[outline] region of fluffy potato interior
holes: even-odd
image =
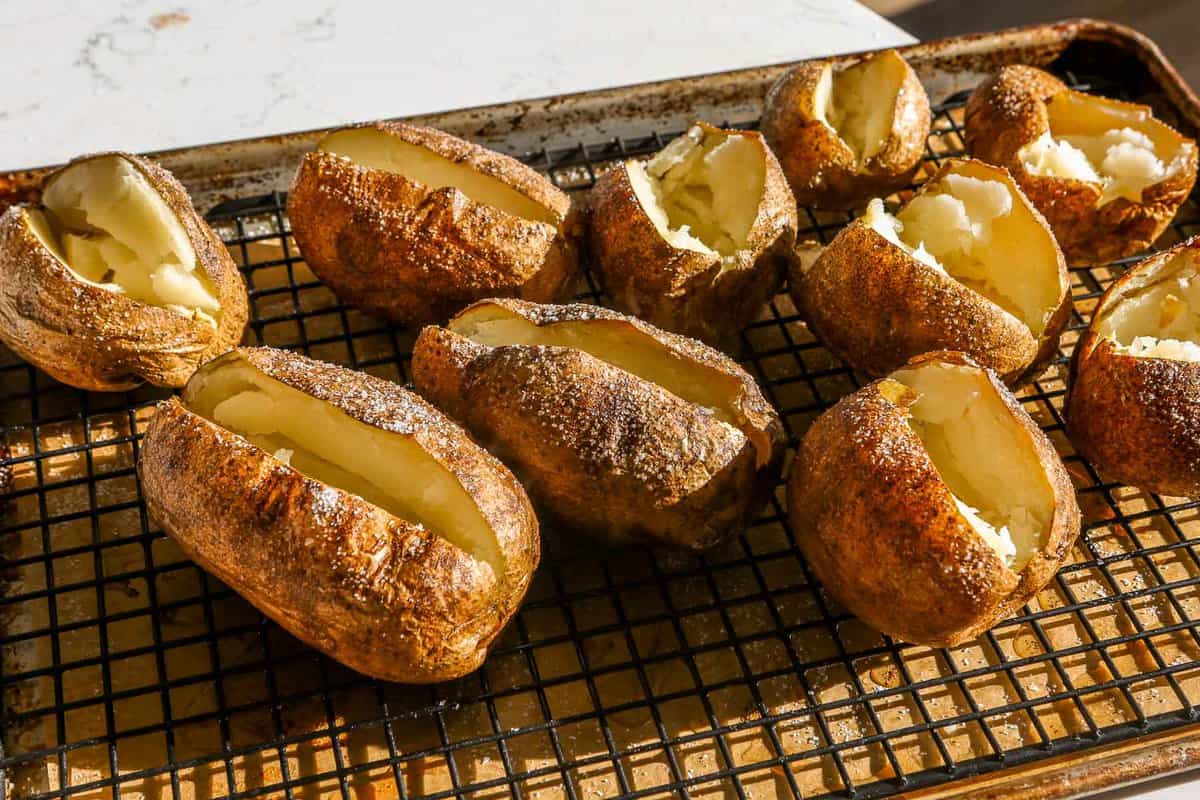
[[[1022,148],[1018,155],[1027,170],[1033,174],[1066,178],[1102,184],[1103,190],[1097,204],[1102,205],[1121,196],[1138,203],[1145,189],[1166,179],[1183,168],[1193,145],[1164,123],[1155,119],[1147,109],[1126,106],[1104,98],[1068,90],[1058,94],[1047,103],[1049,130],[1040,137]]]
[[[223,359],[203,368],[189,383],[182,398],[188,409],[239,435],[310,478],[358,496],[395,516],[425,527],[502,574],[504,560],[495,536],[471,495],[453,475],[408,435],[386,431],[361,423],[332,406],[268,376],[244,361]]]
[[[629,162],[626,168],[637,199],[661,236],[675,247],[728,258],[746,248],[765,186],[766,162],[760,143],[748,136],[694,126],[685,134],[674,140],[647,163]]]
[[[431,188],[455,187],[475,201],[525,219],[556,225],[560,222],[552,211],[522,193],[502,180],[451,160],[427,148],[410,143],[376,128],[353,128],[332,133],[320,141],[316,149],[345,157],[362,167],[400,174]]]
[[[29,209],[26,216],[34,233],[80,280],[110,291],[125,294],[135,300],[215,323],[221,306],[206,275],[201,268],[183,225],[158,192],[132,163],[117,154],[81,161],[58,173],[45,187],[42,200],[43,210]]]
[[[1040,336],[1062,299],[1057,253],[1052,235],[1038,220],[1007,179],[998,179],[999,170],[979,164],[963,163],[918,194],[894,216],[888,214],[878,198],[868,205],[865,223],[918,260],[950,276],[979,293],[1023,322],[1034,336]]]
[[[910,423],[956,501],[960,514],[1013,571],[1020,571],[1043,544],[1054,512],[1054,494],[1030,436],[1018,423],[981,369],[935,362],[895,371],[890,378],[913,391],[906,399]]]
[[[1098,334],[1114,341],[1118,350],[1134,356],[1163,358],[1186,361],[1200,361],[1200,278],[1197,273],[1200,268],[1192,250],[1183,250],[1165,262],[1158,272],[1135,284],[1109,304],[1098,323]]]
[[[891,133],[897,97],[905,78],[907,67],[900,55],[889,51],[835,73],[830,66],[822,76],[814,96],[814,108],[817,118],[831,126],[851,149],[861,164],[882,151]]]
[[[501,306],[480,303],[451,320],[447,327],[458,334],[488,347],[515,345],[566,347],[580,350],[600,360],[659,386],[684,400],[710,410],[717,419],[742,431],[754,444],[760,465],[770,459],[771,444],[767,435],[751,426],[740,408],[741,386],[724,375],[696,362],[679,357],[652,337],[621,321],[608,320],[564,321],[539,326]]]

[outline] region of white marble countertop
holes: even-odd
[[[145,0],[106,2],[8,0],[9,11],[0,22],[0,71],[22,79],[0,83],[0,169],[56,164],[84,152],[108,149],[147,151],[676,77],[909,43],[912,37],[850,0],[758,0],[752,6],[744,0],[611,0],[583,5],[550,0],[461,3],[340,2],[315,0],[241,2],[214,0],[181,5]],[[1195,796],[1199,784],[1174,778],[1148,790],[1129,790],[1104,797],[1176,800]]]
[[[156,0],[113,2],[42,0],[36,3],[16,3],[0,24],[0,72],[24,79],[5,81],[0,91],[0,169],[59,163],[81,153],[113,148],[142,151],[213,142],[745,67],[912,42],[911,36],[851,0],[732,0],[611,0],[581,4],[544,0],[462,3],[207,0],[178,6]]]

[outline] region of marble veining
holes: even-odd
[[[22,80],[6,81],[0,95],[0,169],[59,163],[81,153],[113,148],[147,151],[689,75],[912,42],[910,36],[851,0],[761,0],[752,7],[738,0],[618,0],[581,4],[534,0],[435,3],[210,0],[181,4],[151,0],[112,2],[43,0],[7,15],[0,25],[0,68]]]

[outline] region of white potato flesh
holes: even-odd
[[[1021,427],[981,369],[935,362],[897,371],[889,377],[915,392],[915,399],[909,399],[909,421],[956,502],[960,514],[1011,570],[1020,571],[1044,544],[1055,509],[1053,490],[1028,431]]]
[[[988,299],[1024,323],[1035,337],[1042,335],[1061,299],[1062,288],[1056,246],[1051,233],[1038,222],[1033,212],[998,168],[964,162],[930,185],[893,216],[887,213],[879,199],[870,202],[864,222],[920,262],[952,277]]]
[[[558,225],[560,221],[552,211],[498,178],[482,173],[462,163],[458,163],[422,146],[406,142],[377,128],[353,128],[332,133],[319,142],[317,149],[344,157],[363,167],[402,175],[432,189],[454,187],[474,201],[524,219]]]
[[[710,131],[694,126],[645,163],[630,161],[625,167],[638,202],[661,236],[676,248],[730,258],[747,247],[750,233],[757,217],[766,181],[766,162],[762,147],[752,137],[720,131]]]
[[[1103,189],[1096,205],[1102,205],[1121,197],[1140,203],[1143,191],[1184,169],[1193,146],[1143,108],[1128,108],[1109,99],[1065,90],[1047,102],[1049,130],[1021,149],[1017,156],[1030,173],[1102,184]]]
[[[1113,340],[1117,350],[1133,356],[1161,358],[1183,361],[1200,361],[1200,266],[1188,250],[1175,256],[1154,275],[1132,286],[1111,302],[1097,326],[1098,335]]]
[[[476,503],[456,477],[408,436],[383,430],[357,421],[338,409],[270,377],[243,361],[235,360],[197,375],[184,391],[184,403],[191,411],[242,437],[309,478],[357,496],[397,517],[419,525],[502,573],[504,559],[495,536]]]
[[[221,306],[198,261],[184,227],[161,196],[131,162],[117,154],[91,159],[70,166],[49,181],[43,193],[42,203],[45,213],[32,209],[27,216],[35,233],[79,280],[150,305],[162,307],[215,324]]]
[[[900,55],[889,51],[836,73],[830,66],[825,69],[815,93],[814,105],[817,118],[832,127],[855,154],[860,164],[882,151],[891,135],[897,98],[906,76],[907,67]]]
[[[604,362],[660,387],[686,401],[710,410],[717,420],[741,431],[755,445],[760,465],[770,459],[771,444],[766,434],[753,428],[739,408],[741,386],[709,368],[675,354],[652,337],[619,320],[570,320],[538,326],[502,306],[481,303],[450,321],[448,329],[477,343],[491,347],[515,345],[562,347],[580,350]]]

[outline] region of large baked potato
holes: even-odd
[[[790,277],[790,290],[803,317],[828,348],[854,367],[878,378],[924,352],[957,349],[998,373],[1010,385],[1035,377],[1053,356],[1070,312],[1069,282],[1064,258],[1042,216],[1026,199],[1006,170],[971,159],[948,160],[893,217],[878,199],[871,201],[865,215],[843,229],[815,260],[796,257]]]
[[[603,308],[585,305],[547,306],[509,300],[477,302],[452,319],[445,327],[425,327],[413,348],[412,377],[418,391],[464,425],[517,473],[540,511],[564,526],[612,540],[639,539],[698,550],[739,531],[763,504],[775,480],[783,450],[783,429],[778,417],[747,372],[714,349]]]
[[[1058,78],[1033,67],[1020,65],[1005,67],[977,88],[966,106],[966,144],[973,155],[1008,168],[1036,207],[1045,215],[1070,263],[1097,263],[1128,256],[1143,250],[1161,234],[1190,193],[1196,179],[1197,157],[1196,143],[1155,118],[1149,107],[1070,90]]]
[[[1018,610],[1055,575],[1080,531],[1080,513],[1069,476],[1049,440],[995,375],[959,353],[923,355],[906,367],[843,398],[814,422],[801,442],[788,483],[789,514],[797,541],[814,573],[832,596],[873,628],[905,641],[932,646],[951,646],[973,638]]]
[[[768,91],[761,123],[763,133],[776,154],[799,205],[839,209],[857,208],[870,198],[885,196],[908,185],[922,160],[931,124],[929,97],[911,67],[894,49],[869,56],[847,68],[835,68],[833,59],[806,62],[786,72]]]
[[[122,391],[146,382],[161,386],[182,386],[199,364],[239,343],[249,314],[245,284],[223,243],[196,212],[185,190],[171,174],[147,159],[122,152],[81,157],[49,175],[44,184],[40,203],[11,206],[0,219],[0,337],[16,354],[64,383],[91,391]]]
[[[1071,442],[1103,473],[1124,483],[1173,496],[1200,497],[1200,239],[1196,237],[1134,265],[1105,292],[1095,310],[1090,325],[1078,343],[1073,357],[1067,413]]]
[[[629,160],[601,175],[591,193],[591,242],[594,265],[616,306],[657,326],[720,346],[741,331],[773,296],[783,282],[787,253],[795,241],[798,223],[797,208],[775,158],[758,132],[724,130],[699,122],[648,161]]]
[[[419,683],[447,680],[475,670],[523,597],[540,556],[537,521],[521,487],[505,467],[468,438],[464,431],[414,394],[384,380],[271,348],[240,348],[206,364],[193,375],[181,397],[161,402],[142,442],[139,471],[148,512],[191,557],[296,636],[362,673],[390,680]]]
[[[315,151],[304,155],[286,203],[293,234],[309,267],[345,302],[399,324],[415,325],[442,321],[474,300],[496,296],[514,296],[544,303],[569,297],[577,270],[578,219],[569,197],[538,172],[510,157],[434,129],[396,122],[382,122],[335,131],[321,140]]]

